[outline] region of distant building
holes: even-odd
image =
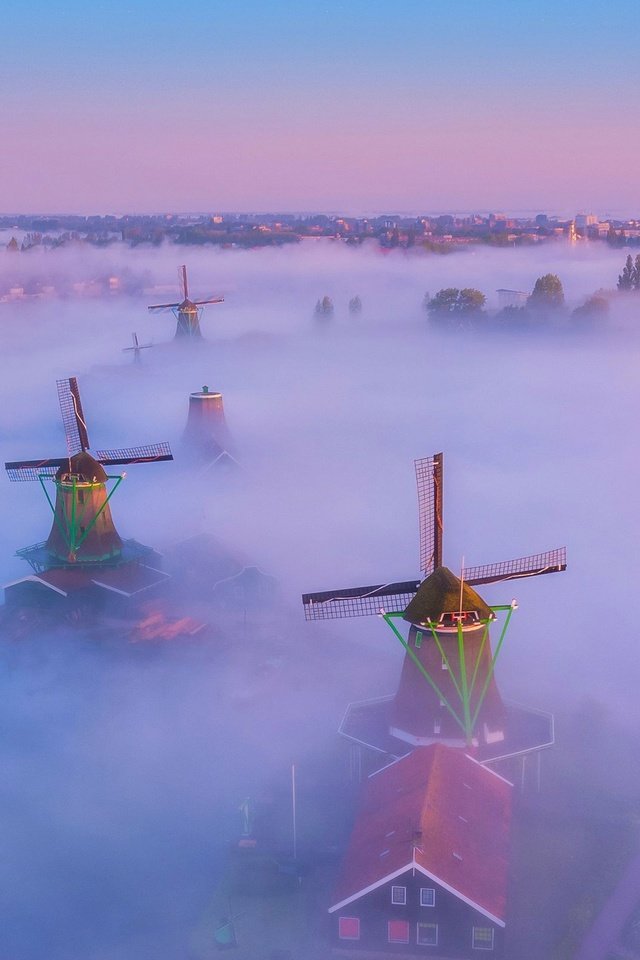
[[[374,952],[396,956],[401,952],[415,956],[416,952],[465,960],[487,950],[493,957],[502,957],[506,914],[512,784],[458,749],[437,744],[419,749],[369,776],[331,907],[332,941],[341,951],[352,950],[362,957]]]
[[[501,288],[496,291],[498,295],[498,301],[500,308],[511,307],[518,307],[525,306],[528,298],[528,294],[522,291]]]
[[[598,224],[598,217],[593,214],[577,214],[574,221],[576,229],[585,229],[594,226]]]

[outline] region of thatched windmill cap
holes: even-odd
[[[428,577],[423,582],[403,614],[403,618],[412,623],[438,622],[444,613],[456,613],[460,610],[477,613],[480,620],[488,620],[494,617],[490,608],[474,589],[465,582],[462,587],[462,602],[461,598],[461,581],[447,567],[439,567]]]
[[[63,480],[65,476],[72,474],[78,476],[80,482],[89,483],[98,483],[105,484],[108,478],[106,473],[102,464],[93,457],[86,450],[72,456],[69,461],[59,468],[56,474],[57,481]]]

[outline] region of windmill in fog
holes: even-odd
[[[138,339],[137,332],[132,332],[132,346],[123,348],[123,352],[133,352],[133,362],[137,364],[141,364],[141,351],[153,347],[153,343],[140,344]]]
[[[18,555],[27,560],[37,573],[55,568],[79,569],[88,567],[118,565],[138,560],[151,550],[133,540],[123,541],[115,528],[110,509],[111,499],[124,478],[124,474],[107,474],[105,467],[173,460],[168,442],[99,451],[93,456],[89,451],[90,444],[77,381],[74,377],[56,382],[68,453],[64,457],[6,462],[5,467],[10,481],[39,481],[45,494],[53,516],[52,526],[46,541],[18,551]],[[53,499],[47,488],[51,482],[56,492]]]
[[[238,466],[234,453],[234,445],[226,421],[222,394],[218,391],[213,391],[205,384],[200,391],[190,393],[187,419],[182,440],[182,445],[185,456],[192,463],[206,469],[219,466]]]
[[[218,303],[225,301],[223,297],[214,297],[207,299],[194,301],[189,298],[187,271],[186,265],[182,265],[179,269],[179,279],[182,289],[182,302],[151,305],[147,308],[151,311],[159,311],[171,309],[177,320],[176,330],[174,339],[181,340],[185,338],[201,338],[200,319],[203,305]]]
[[[506,739],[507,713],[494,679],[494,670],[516,602],[490,607],[473,587],[566,570],[566,549],[562,548],[514,560],[463,569],[459,578],[443,565],[443,524],[442,520],[443,454],[416,461],[419,513],[421,579],[312,593],[302,596],[306,620],[321,620],[377,614],[382,616],[406,650],[397,694],[385,705],[387,730],[384,735],[414,746],[443,741],[451,745],[495,746]],[[501,614],[503,621],[495,651],[490,647],[489,628]],[[369,724],[363,707],[355,721],[364,729]],[[396,624],[399,619],[409,623],[406,640]],[[367,733],[362,733],[361,742],[375,743]]]

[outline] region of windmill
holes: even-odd
[[[304,594],[303,602],[306,620],[323,620],[377,614],[383,617],[406,651],[402,672],[389,721],[389,734],[412,745],[442,741],[458,745],[496,742],[504,738],[505,710],[494,679],[495,668],[516,602],[490,607],[473,588],[482,585],[566,570],[566,549],[561,548],[513,560],[462,569],[460,579],[443,565],[443,454],[415,461],[419,509],[420,565],[423,579]],[[499,638],[493,654],[488,627],[503,614]],[[406,640],[396,624],[401,619],[410,625]]]
[[[123,348],[123,352],[133,352],[133,362],[137,364],[141,363],[141,350],[153,347],[153,343],[143,344],[139,344],[137,333],[133,331],[132,336],[132,346]]]
[[[53,515],[52,527],[46,542],[22,549],[18,554],[28,561],[36,572],[57,567],[83,568],[88,565],[125,563],[137,559],[139,554],[149,550],[134,541],[122,541],[113,522],[110,509],[111,498],[124,478],[124,474],[107,474],[105,467],[174,459],[168,443],[159,443],[127,448],[96,451],[95,457],[89,453],[89,439],[77,381],[73,378],[57,381],[57,389],[67,446],[66,457],[6,462],[5,467],[10,481],[40,481]],[[54,482],[55,500],[51,497],[47,488],[47,482]]]
[[[201,390],[190,394],[187,420],[183,435],[182,445],[186,458],[192,462],[206,468],[223,464],[237,466],[237,462],[233,454],[234,447],[226,421],[222,394],[218,391],[213,391],[205,384]]]
[[[182,265],[179,269],[179,275],[183,297],[182,302],[151,305],[147,308],[151,311],[157,311],[171,309],[176,317],[177,325],[174,339],[191,338],[201,338],[200,321],[203,305],[224,302],[224,297],[215,297],[198,301],[194,301],[189,298],[187,272],[186,266]]]

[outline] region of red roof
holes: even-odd
[[[114,567],[104,567],[91,576],[92,582],[97,586],[130,597],[165,581],[171,578],[168,574],[150,567],[137,563],[129,563]]]
[[[102,566],[95,568],[81,567],[77,569],[69,568],[53,568],[44,572],[29,575],[5,585],[5,589],[26,582],[36,582],[65,596],[97,586],[102,589],[106,589],[128,597],[135,595],[170,578],[168,574],[135,562],[131,562],[114,567]]]
[[[91,586],[91,579],[88,573],[81,569],[59,568],[53,568],[47,571],[26,576],[5,585],[5,589],[26,582],[40,583],[47,588],[66,596],[76,591],[86,589]]]
[[[343,865],[331,913],[410,869],[416,869],[500,925],[505,924],[508,871],[508,855],[512,784],[457,749],[435,744],[416,750],[372,775],[367,782],[362,803]]]

